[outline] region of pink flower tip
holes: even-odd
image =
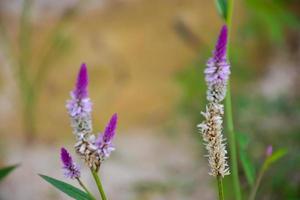
[[[88,76],[87,67],[85,63],[82,63],[78,74],[77,79],[76,87],[74,91],[74,95],[79,99],[86,98],[88,95],[87,87],[88,85]]]
[[[272,145],[269,145],[266,150],[266,155],[267,157],[271,156],[273,152],[273,148]]]
[[[115,114],[113,114],[109,122],[106,127],[104,132],[103,139],[106,142],[108,142],[112,140],[115,134],[115,131],[117,126],[118,116],[116,112]]]
[[[226,57],[227,46],[228,34],[228,30],[226,25],[223,25],[220,32],[216,45],[214,53],[214,58],[216,61],[220,61]]]
[[[72,158],[69,153],[66,149],[62,147],[61,150],[61,155],[60,153],[61,157],[61,160],[63,164],[65,167],[69,166],[73,164],[73,162]]]

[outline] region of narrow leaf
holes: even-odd
[[[228,8],[227,4],[227,0],[215,0],[216,6],[219,13],[222,18],[226,21],[227,17],[227,12]]]
[[[0,181],[3,179],[9,174],[16,168],[19,166],[17,165],[13,165],[11,166],[5,167],[0,169]]]
[[[250,186],[253,186],[255,181],[255,168],[248,156],[246,152],[242,150],[240,152],[240,157],[243,169],[245,173],[247,181]]]
[[[264,170],[267,170],[271,164],[272,164],[280,159],[287,154],[287,150],[285,149],[280,149],[276,151],[270,156],[265,160],[264,167],[263,165]]]
[[[39,176],[56,188],[74,199],[79,200],[92,200],[88,195],[88,194],[77,188],[69,184],[59,180],[52,178],[48,176],[39,174]]]
[[[255,167],[250,157],[247,152],[247,149],[250,142],[250,139],[248,135],[240,133],[238,133],[237,136],[238,143],[240,151],[239,152],[239,156],[247,181],[250,186],[253,186],[255,181],[256,174],[255,169]]]

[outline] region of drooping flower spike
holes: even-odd
[[[69,153],[65,148],[61,148],[61,154],[60,152],[61,160],[63,165],[62,169],[63,167],[65,177],[73,179],[81,177],[80,176],[80,170],[79,168],[73,160]]]
[[[227,55],[227,28],[225,24],[221,30],[214,50],[213,55],[207,62],[207,67],[204,72],[205,74],[205,79],[208,87],[207,92],[207,97],[208,103],[206,107],[206,111],[201,113],[205,119],[202,123],[198,125],[204,141],[208,153],[207,157],[209,162],[210,170],[209,174],[213,176],[219,176],[223,177],[230,173],[228,167],[226,154],[227,154],[224,136],[222,135],[223,127],[222,122],[223,124],[224,107],[221,103],[224,98],[225,98],[226,94],[227,81],[228,81],[230,73],[230,66],[227,60],[226,53]]]

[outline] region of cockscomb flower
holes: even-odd
[[[213,176],[219,176],[223,177],[230,174],[229,169],[227,162],[225,140],[222,133],[223,129],[223,124],[224,107],[220,102],[226,97],[226,90],[227,82],[229,78],[230,71],[230,67],[227,61],[226,53],[227,43],[227,27],[223,26],[220,33],[215,49],[213,53],[213,57],[209,59],[207,63],[207,67],[204,72],[205,74],[205,78],[208,87],[207,92],[207,99],[209,102],[206,108],[206,112],[201,112],[205,119],[202,123],[198,125],[204,141],[208,153],[207,157],[209,162],[210,170],[209,174]]]
[[[102,162],[110,156],[111,152],[115,150],[115,148],[112,143],[112,141],[114,137],[117,125],[117,122],[118,118],[116,112],[111,118],[105,129],[104,133],[99,135],[95,143],[96,146],[100,157],[101,162]]]
[[[84,137],[88,134],[92,132],[92,124],[91,117],[92,105],[89,97],[88,96],[88,79],[87,68],[85,64],[83,63],[78,74],[77,81],[75,89],[71,92],[71,99],[67,101],[66,107],[67,107],[68,112],[71,119],[71,124],[73,129],[73,133],[79,138],[83,138]]]
[[[111,152],[115,149],[112,144],[112,140],[114,136],[117,123],[117,116],[115,113],[112,117],[105,130],[103,134],[100,134],[97,140],[94,134],[92,134],[92,126],[91,113],[92,109],[91,102],[88,96],[88,76],[86,64],[82,64],[78,74],[77,80],[75,88],[71,93],[71,100],[67,101],[67,105],[66,105],[69,115],[71,119],[71,125],[77,141],[75,145],[74,145],[76,153],[84,160],[88,167],[94,171],[98,171],[102,162],[110,156]]]
[[[228,35],[227,27],[228,26],[224,25],[221,30],[213,55],[208,61],[207,63],[207,67],[204,72],[205,74],[205,79],[207,83],[208,88],[207,93],[207,97],[208,101],[214,102],[218,102],[222,101],[225,97],[226,93],[226,88],[230,73],[230,66],[227,60],[227,51],[226,53],[227,46],[227,42],[228,38],[227,33]]]
[[[72,158],[69,153],[65,148],[61,148],[61,152],[60,157],[61,155],[61,160],[63,164],[64,173],[65,177],[73,179],[81,177],[80,176],[80,170],[78,166],[74,163]]]

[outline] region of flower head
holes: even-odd
[[[97,145],[98,152],[102,161],[103,161],[109,157],[112,151],[116,150],[115,149],[112,143],[112,140],[115,134],[115,132],[117,125],[117,114],[115,113],[111,118],[105,129],[104,133],[99,135],[95,143],[96,147]]]
[[[61,148],[61,160],[63,164],[64,174],[67,178],[72,178],[70,179],[79,178],[80,176],[80,170],[78,166],[74,163],[72,158],[69,153],[65,148]]]
[[[71,119],[71,123],[73,130],[74,134],[79,138],[84,137],[88,134],[92,132],[92,125],[91,118],[92,104],[88,96],[88,92],[87,88],[88,84],[88,79],[87,68],[85,64],[82,64],[78,74],[76,85],[75,89],[71,92],[71,99],[67,101],[66,107],[68,111],[69,115]]]
[[[204,72],[205,74],[205,79],[207,83],[208,87],[207,95],[207,99],[212,102],[218,102],[222,101],[225,97],[226,93],[226,88],[227,82],[229,78],[230,72],[230,66],[227,60],[226,54],[227,48],[227,27],[228,26],[224,25],[221,30],[217,42],[212,58],[209,59],[207,63],[207,67]]]

